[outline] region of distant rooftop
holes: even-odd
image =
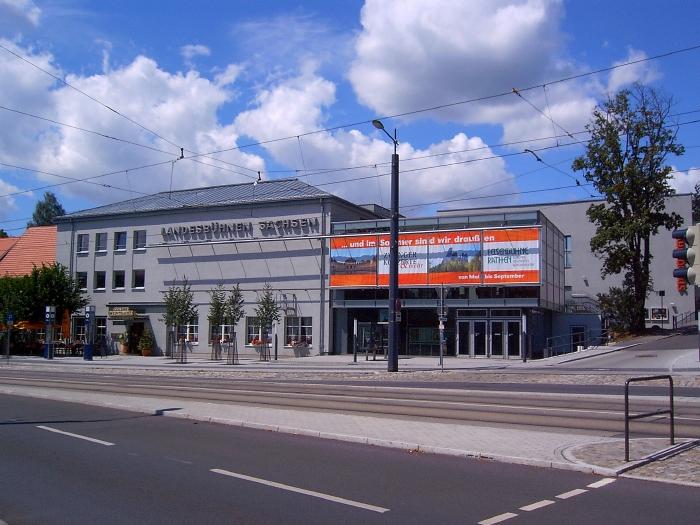
[[[296,179],[279,179],[258,182],[188,189],[154,194],[67,214],[57,218],[56,222],[71,219],[173,210],[185,208],[197,208],[240,205],[270,202],[278,200],[303,200],[334,196],[327,192]]]
[[[49,266],[55,263],[56,257],[56,248],[57,226],[51,226],[31,227],[27,228],[23,235],[17,238],[12,238],[16,241],[8,250],[0,262],[0,275],[20,276],[30,274],[34,266],[39,268],[43,265]]]

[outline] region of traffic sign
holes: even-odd
[[[12,313],[8,313],[7,316],[7,320],[8,324],[12,324],[14,321],[14,317]]]

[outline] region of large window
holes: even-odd
[[[223,342],[227,340],[227,339],[232,341],[234,333],[235,327],[234,325],[210,325],[209,341],[213,341],[218,340],[219,342]]]
[[[572,235],[564,235],[564,268],[572,268]]]
[[[141,269],[137,270],[133,270],[132,281],[132,287],[134,288],[141,289],[145,288],[145,270]]]
[[[125,270],[115,270],[113,273],[113,289],[125,289]]]
[[[96,252],[107,252],[107,233],[101,232],[103,233],[97,233],[95,237],[95,248]]]
[[[285,318],[285,345],[288,346],[303,345],[305,344],[312,345],[312,317],[307,317],[289,316]]]
[[[94,290],[104,290],[106,286],[106,271],[94,271]]]
[[[87,290],[87,272],[76,272],[76,283],[77,283],[80,290]]]
[[[115,232],[114,237],[114,251],[126,251],[126,244],[127,234],[124,230],[119,232]]]
[[[179,325],[178,337],[178,341],[180,337],[184,337],[186,341],[187,341],[193,344],[198,344],[198,318],[195,318],[191,324],[183,325]]]
[[[89,234],[77,234],[77,253],[87,253],[89,250]]]
[[[146,248],[146,230],[135,230],[133,238],[133,250],[141,250]]]
[[[246,345],[255,344],[254,341],[258,341],[261,336],[260,326],[260,322],[258,317],[246,317]]]

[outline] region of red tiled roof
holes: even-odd
[[[17,237],[8,237],[4,238],[0,238],[0,261],[7,253],[16,243],[20,239]]]
[[[18,237],[13,245],[7,252],[0,262],[0,275],[25,275],[30,274],[34,266],[50,265],[54,264],[56,257],[57,226],[29,227],[22,236]]]

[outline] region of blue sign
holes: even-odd
[[[14,322],[14,317],[12,313],[8,313],[7,316],[7,322],[10,324]]]

